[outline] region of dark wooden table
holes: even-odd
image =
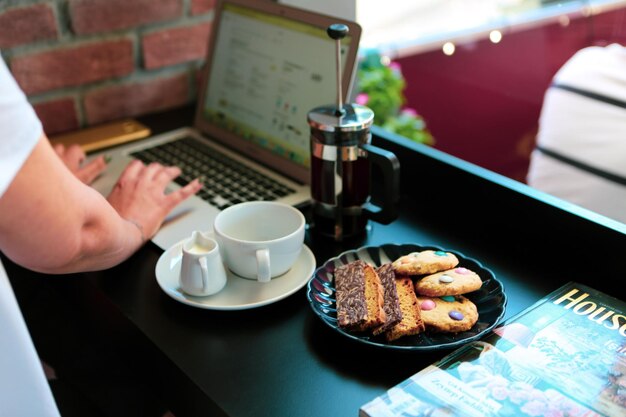
[[[347,339],[321,322],[309,307],[304,289],[277,303],[255,309],[229,312],[203,310],[181,304],[164,294],[157,285],[154,272],[161,250],[150,243],[128,261],[108,271],[44,280],[51,283],[50,297],[58,297],[88,324],[110,340],[119,340],[131,347],[128,355],[138,362],[147,364],[147,378],[166,400],[177,417],[190,416],[355,416],[362,405],[440,357],[447,352],[417,353],[393,351],[372,347]],[[345,250],[386,243],[415,243],[452,249],[479,260],[503,282],[509,300],[506,316],[511,316],[569,280],[579,281],[623,299],[624,259],[626,252],[626,225],[612,221],[533,190],[521,184],[432,149],[374,129],[374,143],[396,153],[403,168],[398,220],[389,225],[373,224],[370,232],[361,239],[337,244],[308,233],[306,243],[314,252],[318,265]],[[158,132],[191,120],[187,108],[166,115],[141,119]],[[44,281],[42,277],[11,265],[7,268],[13,281]],[[22,296],[28,321],[29,310],[38,308]],[[50,326],[61,325],[52,316]]]

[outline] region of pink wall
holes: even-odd
[[[567,27],[556,23],[504,35],[499,45],[486,40],[458,46],[453,56],[446,56],[439,50],[398,59],[407,82],[407,105],[414,108],[423,115],[436,140],[436,148],[512,178],[523,181],[528,165],[528,155],[532,147],[544,92],[554,74],[565,61],[582,47],[613,42],[626,43],[626,7],[589,18],[573,18]]]

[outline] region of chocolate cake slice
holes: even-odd
[[[376,271],[381,280],[384,292],[384,309],[386,316],[386,320],[384,324],[374,329],[372,334],[377,335],[383,333],[393,326],[400,322],[403,317],[399,302],[396,286],[396,278],[393,265],[390,262],[379,267]]]
[[[360,260],[338,267],[335,271],[335,289],[338,326],[351,331],[364,331],[384,324],[386,318],[383,306],[383,288],[379,276],[371,266]]]

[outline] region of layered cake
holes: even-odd
[[[415,335],[420,333],[426,329],[421,317],[421,311],[413,287],[413,281],[408,277],[401,277],[396,280],[396,286],[402,313],[402,320],[397,324],[392,327],[385,333],[385,337],[388,341],[392,341],[404,336]]]
[[[384,309],[386,317],[386,320],[384,324],[374,329],[372,334],[378,335],[383,333],[402,320],[402,313],[397,292],[395,279],[396,278],[393,266],[391,263],[387,263],[376,269],[376,271],[381,280],[384,292]]]
[[[386,320],[384,308],[384,293],[380,278],[373,267],[362,261],[358,260],[339,267],[335,270],[336,303],[338,326],[345,329],[355,331],[363,331],[383,325]]]

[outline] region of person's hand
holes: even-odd
[[[182,172],[178,167],[166,167],[157,163],[152,163],[147,166],[136,159],[129,164],[121,175],[107,199],[112,206],[117,210],[121,217],[137,225],[143,233],[144,238],[148,239],[155,235],[168,213],[178,204],[200,190],[203,185],[196,179],[182,188],[166,194],[165,189],[169,183]]]
[[[88,185],[92,183],[106,168],[106,162],[103,155],[94,159],[88,163],[84,163],[86,156],[80,146],[75,144],[67,147],[61,144],[54,144],[53,148],[57,154],[73,174],[82,182]]]

